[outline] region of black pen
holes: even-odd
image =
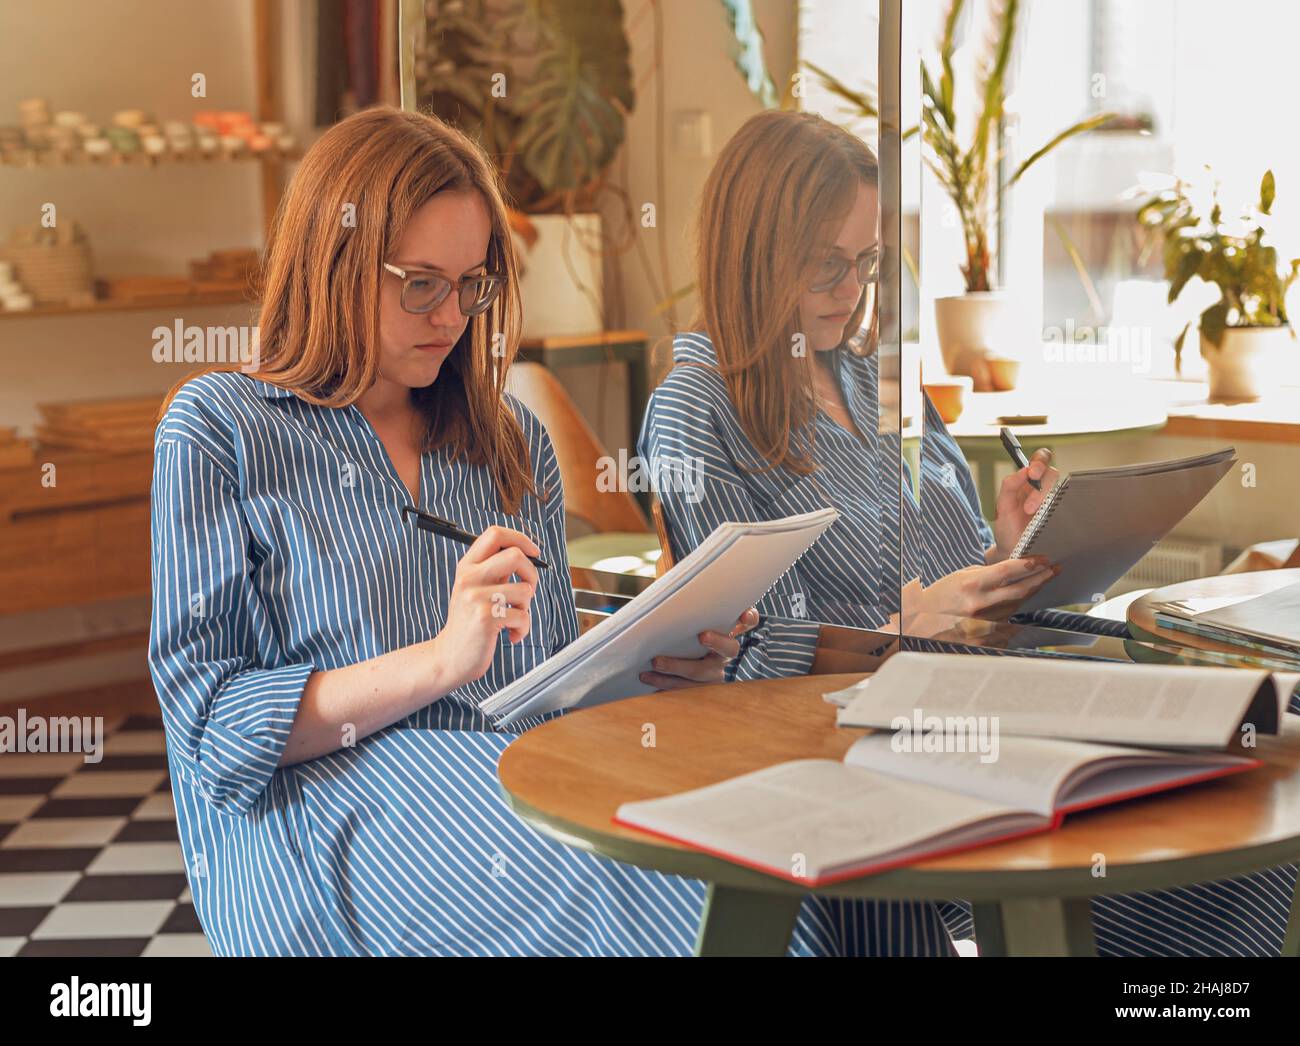
[[[1002,426],[999,433],[1004,447],[1019,469],[1028,468],[1029,463],[1018,440],[1009,427]],[[1035,490],[1041,490],[1040,481],[1027,477],[1030,484]]]
[[[452,522],[421,511],[411,506],[403,506],[403,515],[411,514],[418,528],[452,539],[466,545],[472,545],[479,537],[462,529]],[[549,564],[539,557],[528,556],[529,560],[539,568],[550,569]]]

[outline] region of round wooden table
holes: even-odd
[[[1256,753],[1266,765],[1244,774],[1070,817],[1059,830],[939,858],[813,890],[611,823],[622,802],[654,798],[710,784],[787,760],[812,757],[838,760],[864,730],[836,728],[834,709],[821,695],[856,682],[862,675],[826,675],[713,686],[647,695],[571,713],[526,732],[502,753],[498,771],[506,799],[518,815],[541,832],[576,849],[658,871],[705,880],[710,884],[696,945],[697,954],[784,954],[803,895],[810,892],[843,897],[972,901],[981,954],[1095,954],[1089,898],[1221,879],[1300,860],[1300,717],[1288,716],[1284,737],[1263,737]],[[1293,904],[1284,954],[1300,955],[1300,908]]]
[[[1300,583],[1300,568],[1267,570],[1215,576],[1176,584],[1153,590],[1139,597],[1127,606],[1127,622],[1130,634],[1139,642],[1128,646],[1128,652],[1135,660],[1171,662],[1183,661],[1203,663],[1212,662],[1235,663],[1250,667],[1286,667],[1284,663],[1270,661],[1266,653],[1238,645],[1223,643],[1183,631],[1157,625],[1153,604],[1175,600],[1237,596],[1244,599],[1264,594],[1289,585]]]

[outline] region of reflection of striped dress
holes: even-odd
[[[410,497],[369,423],[357,408],[325,409],[243,374],[216,372],[184,386],[157,430],[153,499],[154,612],[149,658],[163,713],[180,836],[197,912],[216,954],[682,954],[691,951],[704,898],[704,884],[607,861],[550,842],[515,818],[501,799],[495,765],[512,734],[496,732],[477,710],[477,703],[575,638],[577,627],[565,553],[563,499],[526,498],[518,515],[503,515],[484,471],[439,451],[421,458],[421,506],[477,531],[495,522],[530,533],[551,565],[531,607],[531,633],[519,646],[504,639],[487,675],[383,731],[307,763],[276,769],[308,676],[429,639],[440,630],[462,546],[405,525],[399,512]],[[816,899],[804,902],[791,947],[799,955],[950,949],[942,922],[908,906]],[[539,488],[559,491],[558,469],[548,437],[533,415],[511,399],[525,432]]]
[[[965,460],[926,398],[919,504],[909,495],[911,475],[901,463],[897,435],[880,435],[878,360],[834,349],[836,371],[848,410],[866,443],[820,412],[814,422],[818,472],[805,478],[786,471],[754,472],[765,463],[740,428],[725,382],[715,373],[716,355],[708,337],[697,333],[676,336],[673,370],[654,393],[645,420],[638,452],[661,476],[692,476],[694,483],[663,483],[659,492],[675,554],[680,557],[698,545],[720,521],[770,519],[833,505],[842,516],[758,604],[765,620],[747,638],[733,672],[741,679],[806,673],[814,657],[818,620],[862,627],[877,627],[898,609],[899,574],[929,583],[954,570],[981,563],[993,536],[980,514],[976,491]],[[1100,898],[1092,903],[1099,953],[1116,955],[1279,954],[1297,874],[1291,865],[1229,881],[1157,892]],[[942,906],[945,919],[958,937],[972,935],[968,906],[955,903]]]

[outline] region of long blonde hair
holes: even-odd
[[[484,199],[492,222],[487,267],[506,276],[505,288],[485,313],[472,318],[431,386],[412,390],[412,400],[421,419],[421,450],[447,445],[454,456],[489,468],[504,511],[516,512],[525,492],[535,492],[524,433],[503,397],[507,371],[517,352],[521,317],[516,265],[498,173],[481,149],[467,136],[434,117],[384,106],[362,111],[334,125],[307,151],[276,215],[262,268],[258,378],[293,391],[307,402],[326,407],[347,407],[375,382],[379,367],[380,286],[383,270],[413,213],[438,192],[475,191]]]
[[[878,164],[867,144],[815,114],[772,110],[750,118],[724,147],[703,189],[697,229],[697,287],[700,305],[693,326],[710,337],[743,431],[773,469],[783,467],[802,475],[815,471],[811,431],[814,416],[812,350],[797,355],[792,350],[799,327],[799,298],[815,264],[818,237],[828,224],[848,214],[860,184],[878,183]],[[861,296],[846,328],[853,332],[862,325],[866,295]]]

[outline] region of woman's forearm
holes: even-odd
[[[436,637],[342,668],[314,672],[309,676],[279,766],[287,766],[309,760],[353,744],[449,693],[457,684],[444,677]]]

